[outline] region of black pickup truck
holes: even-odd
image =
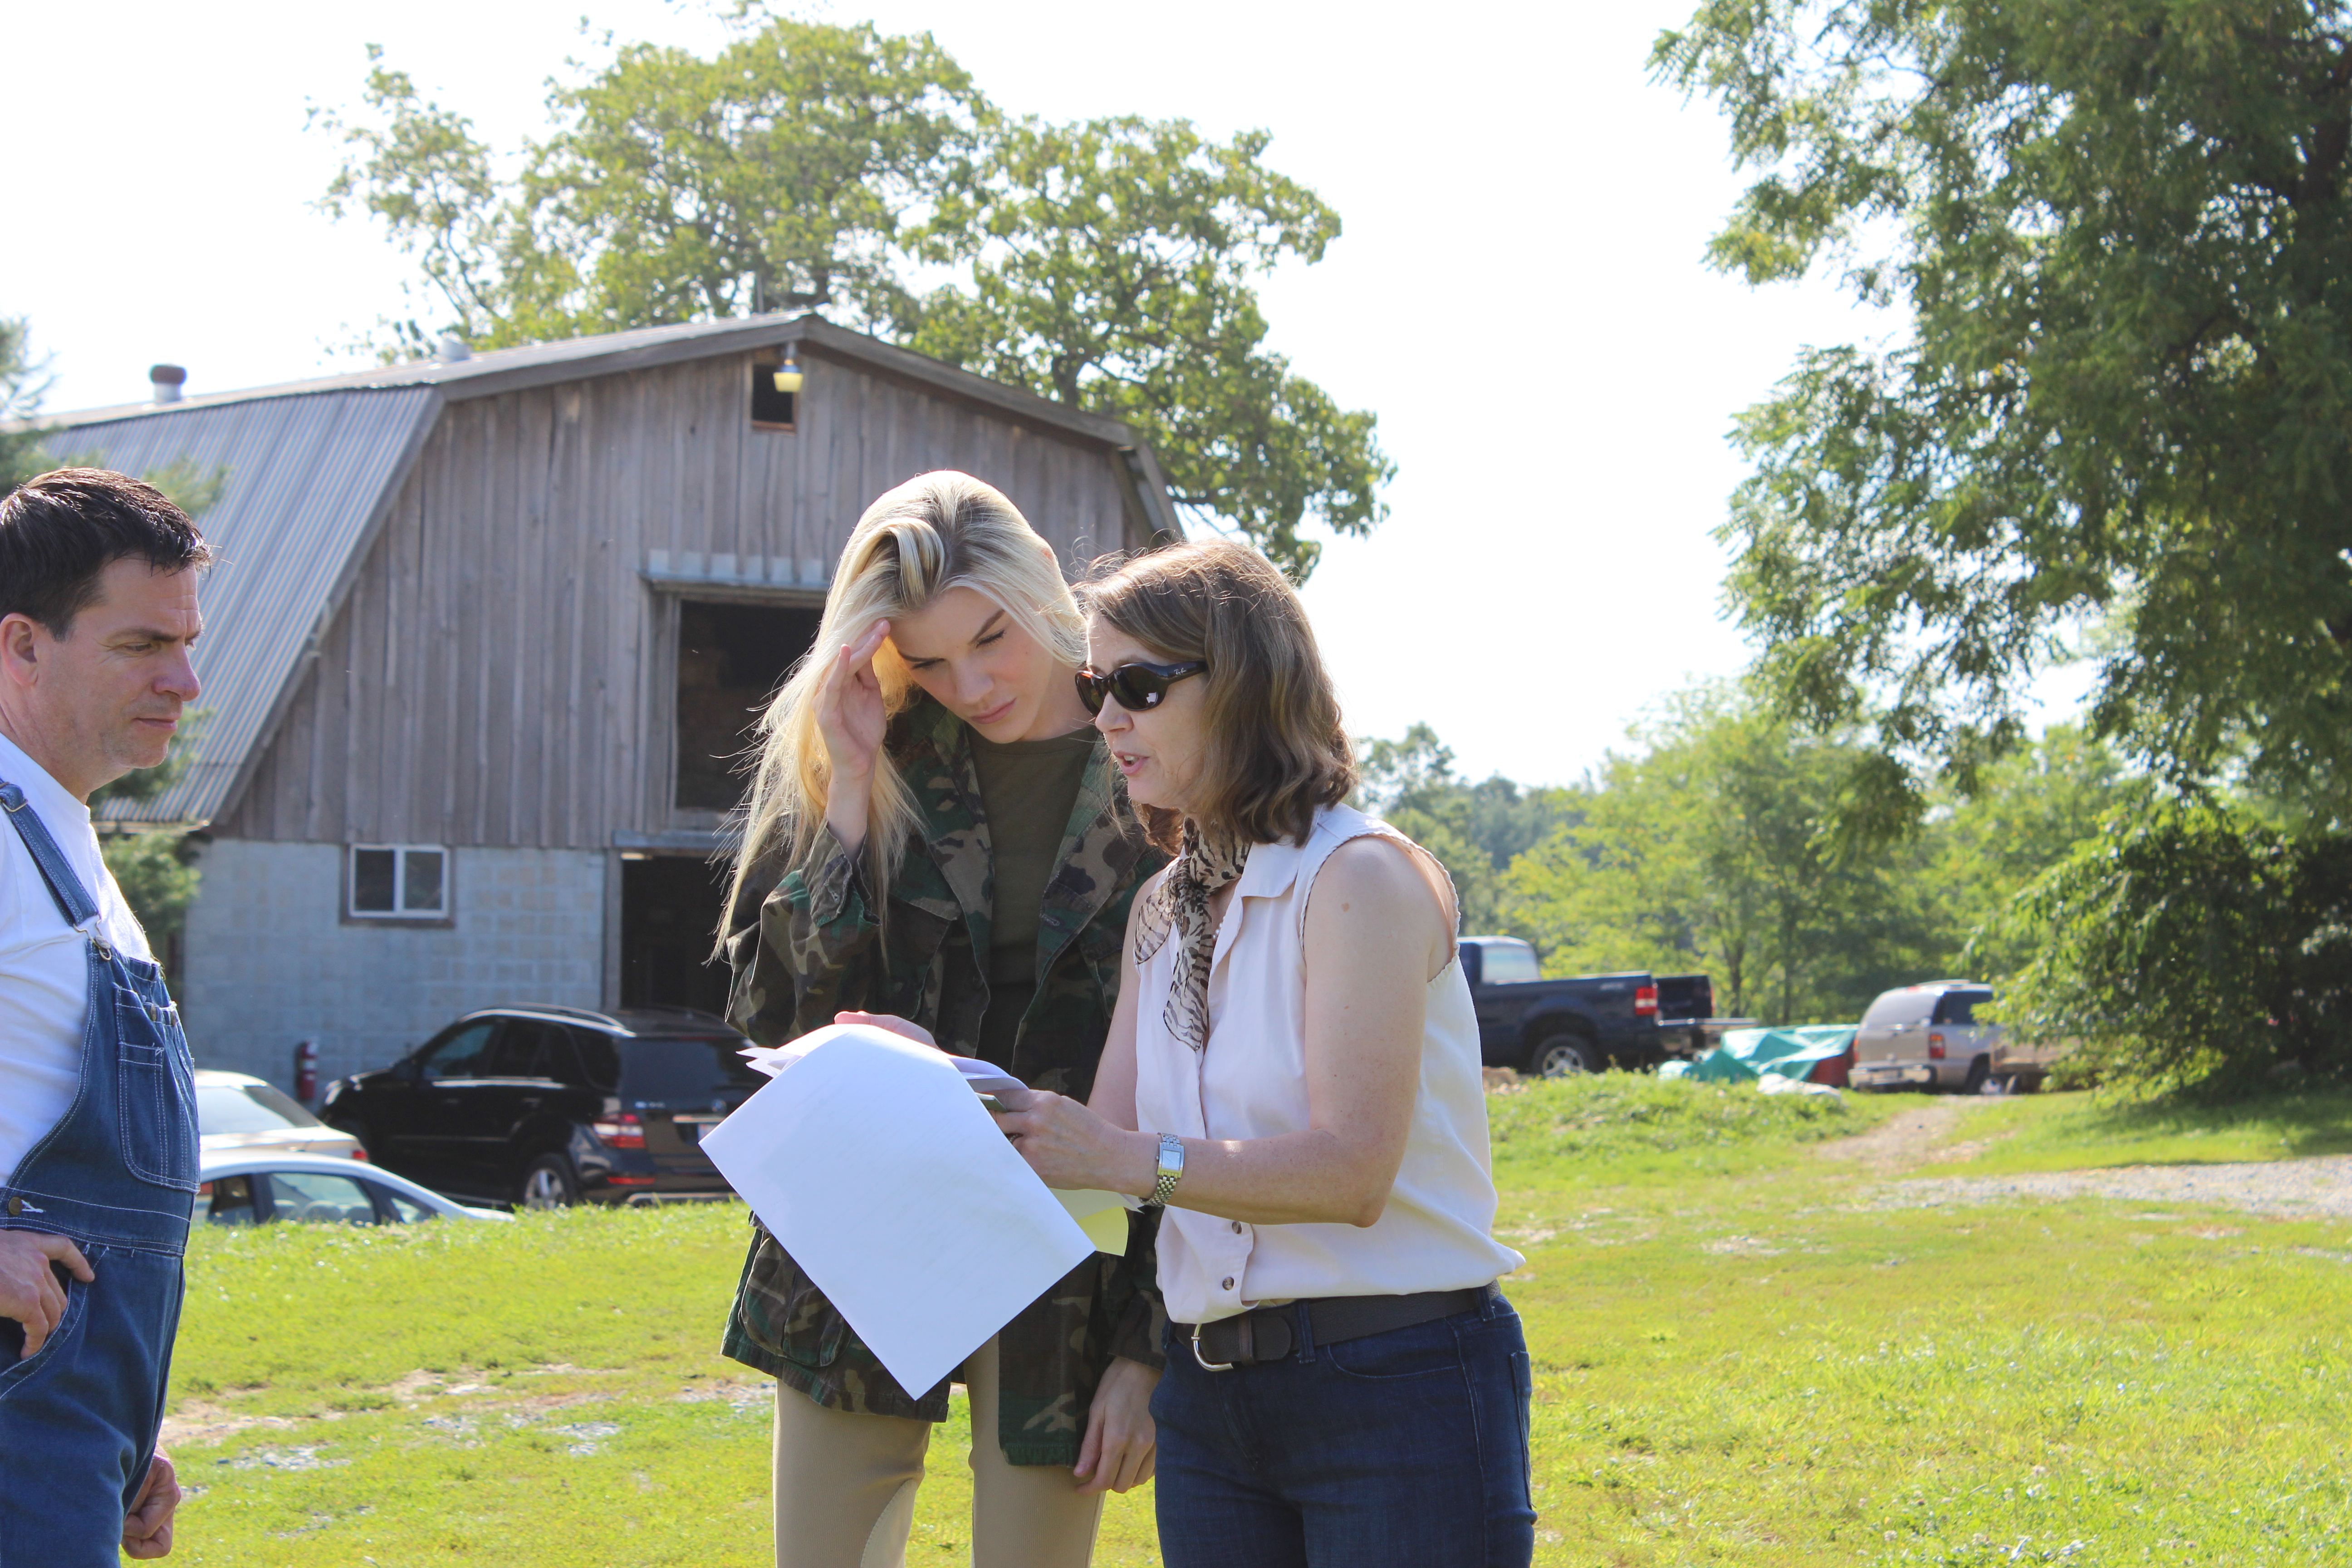
[[[1712,988],[1706,975],[1657,976],[1639,972],[1543,980],[1533,947],[1516,938],[1484,936],[1463,938],[1460,951],[1475,1005],[1485,1063],[1539,1076],[1559,1076],[1618,1067],[1644,1068],[1703,1047],[1705,1033],[1699,1023],[1712,1011]]]

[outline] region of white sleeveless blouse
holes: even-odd
[[[1478,1031],[1459,955],[1428,986],[1420,1082],[1402,1165],[1381,1218],[1367,1228],[1337,1222],[1256,1226],[1171,1206],[1159,1231],[1159,1278],[1171,1320],[1194,1324],[1234,1315],[1259,1303],[1323,1296],[1404,1294],[1483,1286],[1524,1260],[1490,1236],[1497,1198],[1491,1179]],[[1208,988],[1209,1037],[1200,1053],[1169,1033],[1161,1017],[1180,945],[1173,935],[1149,962],[1125,977],[1137,992],[1137,1112],[1140,1130],[1194,1138],[1248,1141],[1307,1130],[1310,1122],[1304,1065],[1304,921],[1315,878],[1332,851],[1349,839],[1375,833],[1411,843],[1387,826],[1346,806],[1323,808],[1306,843],[1255,846],[1218,931]]]

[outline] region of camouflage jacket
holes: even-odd
[[[976,1056],[987,1002],[992,879],[990,842],[967,726],[927,698],[893,721],[885,744],[917,798],[921,825],[887,889],[887,923],[876,918],[864,856],[851,856],[824,829],[805,863],[773,882],[752,877],[730,921],[730,1021],[759,1043],[775,1044],[831,1023],[840,1009],[897,1014],[926,1026],[944,1049]],[[1122,940],[1132,891],[1165,860],[1144,841],[1107,752],[1097,742],[1065,832],[1059,864],[1045,890],[1038,931],[1038,985],[1019,1026],[1009,1071],[1032,1086],[1084,1099],[1090,1091],[1122,971]],[[1003,1329],[999,1338],[1002,1445],[1011,1463],[1074,1465],[1096,1385],[1114,1353],[1158,1367],[1162,1314],[1155,1277],[1156,1211],[1133,1222],[1126,1258],[1097,1254]],[[723,1344],[725,1354],[789,1383],[832,1409],[941,1420],[948,1415],[948,1384],[915,1396],[898,1384],[775,1239],[757,1223]]]

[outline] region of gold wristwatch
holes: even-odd
[[[1182,1175],[1184,1168],[1184,1151],[1181,1140],[1173,1133],[1161,1133],[1159,1139],[1159,1152],[1156,1177],[1151,1194],[1145,1201],[1145,1206],[1163,1207],[1167,1204]]]

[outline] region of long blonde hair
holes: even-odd
[[[816,718],[816,694],[840,649],[860,638],[878,621],[920,612],[949,589],[967,586],[988,598],[1073,670],[1086,661],[1085,624],[1053,551],[1000,490],[962,472],[940,470],[918,476],[877,498],[863,514],[843,550],[814,642],[758,721],[759,759],[752,788],[742,810],[742,832],[719,937],[722,945],[751,870],[780,856],[779,877],[807,860],[827,812],[830,761]],[[877,757],[868,816],[869,885],[883,901],[918,822],[916,797],[885,752]],[[919,690],[893,643],[886,639],[873,660],[887,713],[895,717],[916,701]]]

